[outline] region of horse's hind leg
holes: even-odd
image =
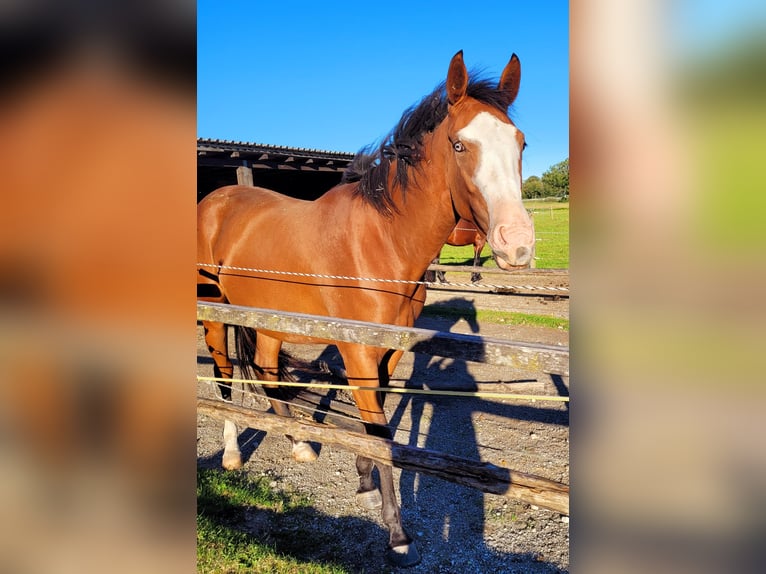
[[[227,326],[222,323],[202,321],[205,335],[205,341],[208,349],[214,362],[214,376],[218,378],[231,379],[233,375],[233,365],[228,356],[228,345]],[[218,388],[222,398],[227,401],[231,401],[232,387],[232,382],[218,382]]]
[[[473,264],[474,267],[479,267],[481,264],[481,253],[486,243],[486,238],[477,238],[474,243],[474,252],[475,252]],[[477,272],[472,272],[471,277],[471,282],[474,283],[480,281],[482,278],[481,274]]]
[[[441,283],[446,283],[446,276],[444,270],[438,270],[433,273],[433,278],[430,282],[436,282],[437,280]],[[440,265],[440,255],[430,262],[433,264]]]
[[[279,353],[282,344],[280,340],[259,335],[256,341],[254,363],[259,374],[258,379],[265,381],[279,381],[280,377],[279,358]],[[308,442],[295,440],[292,436],[286,435],[292,445],[292,457],[298,462],[311,462],[317,459],[317,453]],[[288,405],[280,399],[279,387],[271,385],[264,384],[264,389],[276,414],[286,417],[292,417]]]
[[[218,378],[231,379],[233,375],[233,365],[229,358],[228,351],[228,344],[227,327],[224,323],[210,322],[203,322],[206,344],[214,362],[214,376]],[[229,420],[224,421],[224,448],[222,466],[228,470],[240,469],[243,465],[241,455],[237,440],[238,433],[235,424]],[[218,387],[222,397],[226,401],[231,401],[232,391],[232,382],[224,383],[219,382]]]

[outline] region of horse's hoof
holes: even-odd
[[[314,462],[318,457],[316,452],[308,442],[297,442],[293,444],[292,455],[295,461],[300,462]]]
[[[357,504],[361,507],[368,510],[374,510],[380,508],[382,505],[382,499],[380,491],[377,488],[373,490],[365,492],[358,492],[356,495]]]
[[[239,452],[232,453],[228,453],[224,452],[223,457],[222,463],[222,467],[227,470],[237,470],[243,468],[243,463]]]
[[[396,567],[410,567],[420,563],[421,558],[414,542],[409,543],[409,544],[388,548],[386,555],[388,560]]]

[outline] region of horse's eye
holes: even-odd
[[[465,151],[465,148],[461,141],[457,141],[453,143],[453,147],[455,151],[460,153],[461,152]]]

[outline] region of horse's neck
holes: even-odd
[[[427,141],[424,147],[424,156],[418,168],[411,168],[407,190],[403,195],[397,190],[396,205],[399,212],[392,217],[392,224],[395,228],[395,235],[407,248],[407,252],[425,266],[437,255],[455,225],[455,216],[444,167],[444,160],[434,155],[431,141]]]

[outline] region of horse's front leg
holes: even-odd
[[[380,491],[373,481],[372,475],[372,471],[374,464],[372,460],[366,457],[359,455],[356,460],[356,466],[360,481],[360,485],[356,495],[357,503],[362,507],[366,509],[376,509],[382,507],[382,499]],[[403,355],[403,351],[397,350],[389,350],[384,355],[378,367],[379,386],[384,387],[388,386],[391,377],[399,361]],[[385,393],[379,393],[381,408],[384,404],[385,400]]]
[[[414,542],[402,526],[401,515],[394,486],[392,466],[376,463],[380,475],[381,513],[383,521],[389,529],[388,558],[397,566],[412,566],[421,560]],[[380,349],[358,346],[349,346],[341,349],[348,377],[349,385],[375,387],[379,386],[379,363],[382,358]],[[381,404],[380,393],[362,390],[355,390],[353,395],[368,434],[392,440],[393,436]],[[360,474],[360,490],[358,494],[370,493],[373,485],[370,475],[373,463],[363,457],[357,457],[357,468]],[[374,495],[368,494],[363,498],[362,503],[371,502]]]

